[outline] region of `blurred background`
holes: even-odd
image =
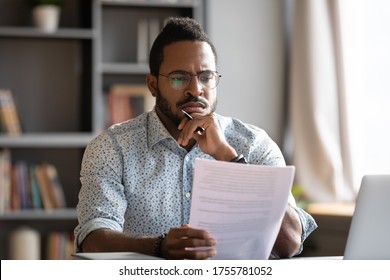
[[[16,258],[8,240],[21,244],[15,232],[42,242],[34,249],[39,258],[68,258],[72,240],[72,232],[77,220],[75,209],[79,187],[79,169],[84,148],[91,139],[104,128],[122,118],[126,119],[150,108],[153,101],[143,85],[148,71],[146,54],[151,41],[169,15],[195,17],[208,32],[218,51],[218,70],[222,75],[218,88],[218,113],[234,117],[263,128],[281,148],[287,164],[297,166],[293,191],[298,203],[316,218],[320,228],[308,240],[304,254],[309,255],[341,255],[343,251],[362,175],[390,173],[390,133],[387,128],[390,122],[390,87],[387,76],[390,65],[390,2],[385,0],[242,0],[238,1],[206,0],[49,0],[60,19],[52,19],[48,26],[43,25],[34,15],[47,12],[36,11],[36,1],[18,0],[0,0],[0,105],[9,104],[9,96],[13,97],[18,118],[9,129],[2,122],[0,140],[0,258]],[[44,162],[55,168],[62,195],[57,204],[44,203],[42,194],[41,203],[11,195],[12,170],[31,170]],[[56,242],[68,248],[56,253],[51,250]],[[28,179],[26,185],[34,185]]]

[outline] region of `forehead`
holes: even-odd
[[[214,55],[210,46],[208,43],[199,41],[180,41],[168,45],[164,48],[163,53],[163,61],[161,65],[161,69],[168,69],[175,70],[173,69],[190,70],[196,70],[207,69],[216,70],[215,59]]]

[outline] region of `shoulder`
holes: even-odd
[[[128,120],[121,123],[114,124],[105,131],[109,134],[118,136],[126,134],[136,134],[143,130],[146,130],[148,116],[148,112],[146,112],[134,118]]]
[[[232,135],[238,137],[244,137],[248,139],[270,139],[270,138],[264,129],[258,127],[251,124],[246,123],[238,119],[224,116],[216,114],[219,123],[226,136]]]
[[[147,124],[148,113],[144,113],[135,118],[130,119],[121,123],[114,124],[109,127],[97,135],[89,144],[89,146],[103,145],[106,147],[113,145],[118,142],[119,143],[125,141],[137,141],[136,138],[141,138],[145,139],[145,136]]]

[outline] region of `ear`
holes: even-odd
[[[148,74],[147,77],[147,86],[152,95],[153,96],[155,97],[158,89],[157,84],[157,77],[151,74]]]

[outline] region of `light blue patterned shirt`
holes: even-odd
[[[76,251],[80,251],[79,245],[89,233],[97,229],[106,228],[122,232],[135,237],[157,236],[167,232],[172,227],[177,227],[188,223],[189,219],[194,165],[196,158],[214,159],[209,155],[205,154],[196,144],[189,152],[180,146],[167,130],[158,117],[154,109],[137,117],[120,124],[114,125],[92,140],[86,149],[83,159],[81,171],[81,181],[82,185],[79,195],[79,202],[77,206],[79,224],[75,229],[76,243]],[[245,124],[238,120],[217,115],[218,122],[228,142],[239,154],[243,154],[250,164],[257,164],[279,166],[285,166],[285,161],[279,148],[264,131],[254,126]],[[303,232],[302,241],[315,229],[316,225],[312,217],[300,208],[296,208],[297,212],[301,219]],[[290,196],[289,203],[295,206],[294,198]]]

